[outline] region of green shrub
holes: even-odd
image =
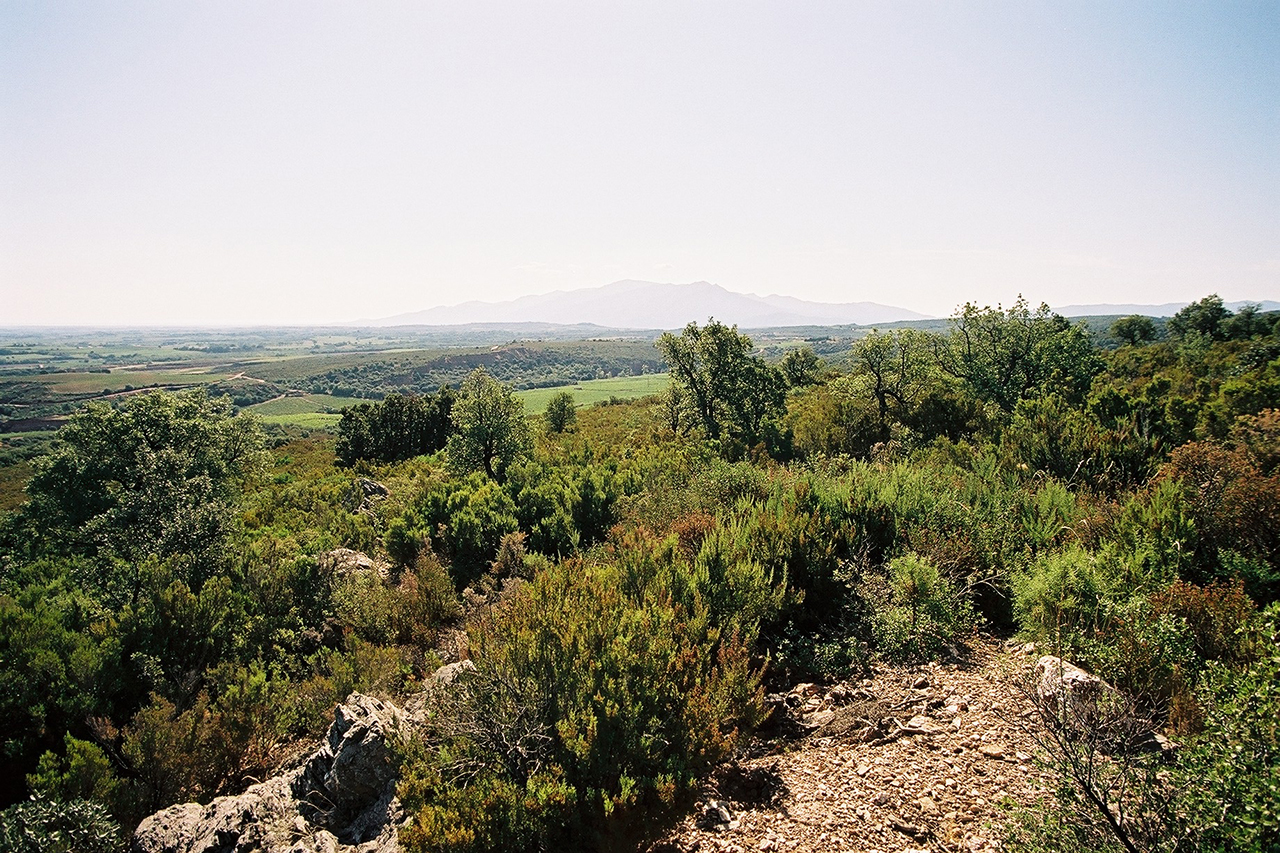
[[[1180,760],[1179,780],[1185,787],[1189,820],[1201,850],[1273,851],[1280,848],[1280,608],[1272,607],[1266,614],[1258,637],[1263,653],[1244,673],[1222,664],[1211,667],[1200,697],[1206,711],[1203,733]]]
[[[138,805],[144,809],[136,818],[175,802],[210,799],[216,795],[240,790],[249,780],[265,778],[280,757],[285,744],[300,722],[291,684],[257,664],[246,667],[225,664],[211,675],[211,691],[202,691],[191,706],[181,710],[164,697],[154,696],[122,732],[121,751],[139,785]]]
[[[1037,640],[1052,642],[1057,648],[1067,648],[1080,637],[1093,637],[1105,620],[1106,580],[1095,556],[1081,549],[1074,548],[1063,552],[1048,554],[1036,561],[1028,571],[1015,576],[1012,585],[1014,613],[1022,630]]]
[[[1012,807],[1005,844],[1015,853],[1074,853],[1078,851],[1242,851],[1268,853],[1280,848],[1280,610],[1274,607],[1264,614],[1256,639],[1263,652],[1253,664],[1243,667],[1211,663],[1197,695],[1204,710],[1203,732],[1189,736],[1171,763],[1153,753],[1121,748],[1090,730],[1080,733],[1047,716],[1044,757],[1059,778],[1051,796],[1038,803]],[[1110,722],[1113,728],[1150,732],[1150,720],[1133,713],[1138,706],[1128,705],[1129,713]],[[1239,629],[1247,634],[1256,630],[1252,624]]]
[[[115,853],[124,849],[120,829],[101,804],[82,800],[62,801],[34,797],[28,801],[14,805],[0,812],[0,848],[11,853]]]
[[[872,627],[877,649],[884,658],[895,661],[919,661],[933,659],[948,645],[956,642],[973,629],[974,619],[972,607],[955,584],[940,574],[937,567],[912,554],[896,558],[887,567],[888,596],[872,594],[873,599],[879,598],[880,607],[872,615]]]
[[[417,557],[418,549],[410,546],[428,536],[435,551],[447,561],[456,587],[460,590],[481,576],[493,560],[502,537],[519,529],[515,503],[500,485],[480,473],[473,473],[465,478],[434,484],[404,516],[400,525],[391,528],[387,539],[388,548],[400,562],[409,562],[408,556]]]
[[[399,835],[407,851],[627,850],[655,837],[689,804],[701,778],[731,751],[741,730],[754,724],[762,707],[758,673],[749,663],[750,636],[721,633],[693,583],[673,592],[659,560],[645,559],[630,569],[573,562],[551,566],[508,596],[470,632],[475,676],[463,681],[453,710],[441,713],[429,744],[410,751],[399,792],[414,822]]]
[[[64,736],[65,757],[50,751],[41,756],[36,772],[27,777],[28,786],[35,793],[49,799],[66,802],[81,800],[91,800],[109,807],[118,814],[123,806],[122,797],[125,787],[121,783],[104,751],[95,743],[78,739],[67,732]]]

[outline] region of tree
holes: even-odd
[[[1256,336],[1264,336],[1271,332],[1274,323],[1277,318],[1277,312],[1262,312],[1260,304],[1252,303],[1247,303],[1225,321],[1223,329],[1224,336],[1231,340],[1248,340]]]
[[[390,395],[380,403],[362,403],[345,409],[339,425],[335,451],[339,464],[349,467],[359,460],[393,462],[444,449],[452,429],[451,410],[457,395],[446,385],[435,395],[413,396]]]
[[[554,433],[562,433],[573,425],[576,420],[576,409],[573,395],[566,391],[560,391],[553,395],[548,402],[544,415],[545,423],[548,431]]]
[[[1174,338],[1183,338],[1194,332],[1200,333],[1212,340],[1223,340],[1225,336],[1225,324],[1231,313],[1225,307],[1221,298],[1215,293],[1188,305],[1179,311],[1169,320],[1168,327]]]
[[[913,330],[903,330],[886,333],[875,331],[855,343],[852,349],[855,376],[864,377],[866,391],[875,401],[883,439],[888,436],[891,419],[903,420],[916,398],[926,386],[930,377],[930,368],[925,335]]]
[[[482,471],[492,479],[501,481],[508,466],[531,451],[531,438],[523,404],[510,388],[493,379],[483,368],[477,368],[463,382],[450,416],[455,432],[448,440],[447,449],[450,466],[459,472]]]
[[[1157,331],[1154,323],[1151,318],[1135,314],[1116,320],[1111,327],[1111,333],[1124,344],[1136,346],[1155,339]]]
[[[994,402],[1007,413],[1012,412],[1019,400],[1055,390],[1074,403],[1083,398],[1101,364],[1083,326],[1072,325],[1043,304],[1033,313],[1021,297],[1008,311],[966,303],[953,319],[951,335],[936,340],[937,363],[944,372],[964,382],[978,399]]]
[[[729,438],[749,446],[761,441],[767,423],[779,417],[784,411],[786,381],[781,372],[752,354],[753,344],[750,338],[712,319],[704,327],[690,322],[678,336],[668,332],[663,334],[656,344],[668,362],[673,388],[696,422],[711,440]]]
[[[790,387],[797,388],[813,385],[818,381],[818,376],[822,366],[821,361],[810,347],[805,346],[800,348],[788,351],[781,361],[780,367]]]
[[[163,559],[181,556],[193,577],[213,570],[230,523],[235,486],[260,467],[262,435],[251,416],[232,416],[228,398],[210,399],[203,389],[175,394],[160,392],[136,396],[116,407],[93,403],[72,417],[59,432],[55,450],[36,462],[36,471],[27,489],[30,501],[24,513],[54,551],[95,558],[101,575],[94,584],[100,593],[119,582],[103,564],[118,561],[137,566],[148,557]],[[132,590],[113,590],[134,599],[138,594],[136,572]]]

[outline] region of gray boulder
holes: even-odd
[[[1034,669],[1036,684],[1036,698],[1044,712],[1068,725],[1095,725],[1110,720],[1123,713],[1125,703],[1120,693],[1101,678],[1059,657],[1046,655],[1039,658]]]
[[[321,747],[291,770],[253,786],[237,796],[218,797],[207,805],[191,803],[172,806],[144,819],[135,832],[131,846],[132,853],[250,853],[393,853],[398,850],[395,830],[404,819],[395,796],[396,778],[387,741],[409,722],[395,705],[361,694],[352,694],[335,712],[335,718]]]
[[[323,570],[336,576],[340,577],[365,573],[375,573],[384,580],[389,577],[391,566],[387,561],[369,556],[361,552],[345,548],[340,548],[318,555],[318,563]]]

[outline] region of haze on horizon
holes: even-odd
[[[1142,303],[1192,300],[1214,291],[1229,300],[1280,298],[1280,3],[642,3],[211,3],[14,2],[0,4],[0,324],[254,324],[334,322],[637,279],[666,282],[712,281],[730,290],[831,302],[872,301],[945,316],[960,302]]]

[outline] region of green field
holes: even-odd
[[[569,391],[578,405],[589,405],[614,398],[631,399],[661,393],[668,384],[668,374],[649,374],[585,381],[574,385],[518,391],[517,396],[525,402],[526,411],[532,414],[542,412],[553,395],[561,391]],[[300,426],[311,429],[331,428],[339,419],[341,415],[324,413],[325,409],[340,409],[365,401],[355,398],[316,394],[281,398],[246,407],[245,411],[255,414],[264,423]]]
[[[527,412],[538,413],[543,412],[551,397],[558,392],[567,391],[572,394],[577,405],[588,405],[615,397],[626,399],[631,399],[660,393],[666,389],[668,382],[668,373],[624,376],[585,381],[572,385],[557,387],[532,389],[517,392],[517,396],[524,401]]]
[[[302,413],[268,415],[259,416],[258,420],[264,424],[275,424],[283,426],[294,426],[312,430],[334,430],[341,419],[341,415],[316,412],[302,412]]]
[[[226,372],[208,373],[202,368],[168,371],[115,369],[108,373],[58,373],[41,375],[32,379],[47,385],[61,394],[88,394],[101,393],[108,388],[118,392],[127,385],[140,388],[156,385],[162,386],[207,384],[227,378]]]
[[[246,407],[245,411],[258,415],[265,420],[270,416],[278,416],[320,413],[327,409],[342,409],[363,401],[356,398],[317,394],[308,394],[301,396],[292,396],[275,399]]]

